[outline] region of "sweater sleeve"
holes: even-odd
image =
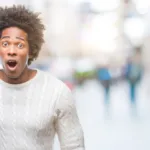
[[[83,132],[81,126],[79,122],[79,117],[78,119],[77,113],[73,99],[73,97],[71,91],[65,86],[64,85],[62,92],[61,96],[60,96],[59,100],[56,104],[56,114],[55,125],[56,131],[58,135],[59,143],[60,141],[61,150],[84,150],[84,141]]]

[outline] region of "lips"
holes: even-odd
[[[17,66],[17,61],[15,60],[9,60],[6,62],[8,69],[8,70],[13,71],[15,71]]]

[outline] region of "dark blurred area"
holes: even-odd
[[[29,0],[0,0],[1,6],[17,4],[22,4],[34,11],[41,12],[41,16],[46,26],[45,37],[45,42],[38,58],[30,67],[33,68],[37,68],[49,72],[64,82],[72,91],[76,104],[78,113],[85,136],[85,150],[150,150],[150,127],[150,98],[150,58],[150,1],[148,0]],[[56,136],[56,139],[54,149],[59,150],[57,137]]]

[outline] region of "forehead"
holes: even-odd
[[[23,40],[27,40],[27,33],[23,30],[17,27],[8,27],[10,28],[6,28],[2,31],[1,38],[5,37],[5,36],[9,38],[14,38],[19,37],[25,39]]]

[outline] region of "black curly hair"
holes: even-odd
[[[43,43],[44,43],[44,36],[43,32],[45,28],[39,16],[40,13],[35,13],[26,8],[24,7],[26,6],[20,5],[16,6],[16,5],[11,6],[13,7],[4,7],[6,8],[0,7],[0,38],[2,34],[2,32],[5,28],[12,27],[17,27],[23,30],[28,34],[29,52],[30,57],[29,57],[28,61],[28,65],[30,65],[32,61],[36,59],[37,58],[40,51]]]

